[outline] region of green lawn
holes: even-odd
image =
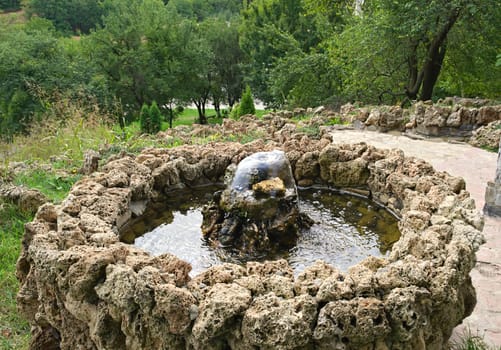
[[[177,126],[182,125],[190,126],[198,122],[198,113],[197,109],[191,108],[185,108],[181,114],[177,116],[173,123],[173,127]],[[217,118],[215,109],[206,109],[206,115],[208,119],[209,124],[221,124],[223,119],[224,118]],[[269,111],[261,110],[256,110],[256,117],[260,118]],[[168,122],[166,121],[162,123],[162,130],[166,130],[169,126]]]

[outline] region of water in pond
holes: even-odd
[[[297,273],[317,260],[321,259],[340,269],[344,270],[369,256],[385,256],[400,236],[397,226],[397,219],[386,210],[366,199],[346,194],[342,194],[328,190],[308,189],[299,191],[301,210],[309,215],[316,222],[312,227],[302,230],[295,246],[290,249],[274,255],[253,256],[251,260],[260,260],[286,258]],[[121,237],[130,237],[123,240],[132,242],[133,236],[135,245],[155,255],[171,253],[193,265],[192,275],[196,275],[211,266],[225,262],[242,263],[250,259],[226,248],[211,248],[203,238],[201,231],[202,216],[201,207],[210,200],[210,195],[215,189],[206,189],[173,194],[161,207],[150,208],[149,212],[131,223],[121,231]]]

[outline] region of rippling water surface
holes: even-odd
[[[286,258],[297,274],[318,259],[323,260],[342,270],[344,270],[369,256],[386,256],[391,249],[392,244],[399,239],[400,235],[397,226],[397,220],[389,212],[366,199],[328,190],[308,189],[299,191],[301,210],[309,215],[316,223],[309,228],[302,230],[295,246],[278,254],[247,257],[226,248],[215,249],[209,246],[202,237],[201,228],[202,218],[201,207],[209,201],[214,188],[206,188],[200,190],[173,194],[163,205],[152,208],[142,217],[132,222],[125,230],[125,235],[136,237],[133,244],[155,255],[171,253],[191,263],[193,267],[191,275],[196,275],[211,266],[223,262],[242,263],[249,260],[258,260]]]

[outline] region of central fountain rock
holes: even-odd
[[[283,247],[290,247],[296,242],[298,229],[310,221],[299,211],[297,190],[292,173],[291,166],[284,152],[276,150],[269,152],[261,152],[255,153],[242,160],[237,166],[231,164],[227,169],[225,179],[226,189],[215,194],[213,202],[204,208],[203,214],[202,233],[213,245],[232,246],[246,253],[256,253],[260,251]]]

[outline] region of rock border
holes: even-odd
[[[76,183],[61,205],[45,204],[40,207],[34,220],[26,225],[17,271],[21,286],[18,296],[18,308],[32,326],[32,349],[246,349],[443,349],[454,327],[472,312],[476,301],[469,274],[475,263],[475,252],[483,241],[483,220],[465,188],[464,180],[435,170],[426,162],[403,154],[401,150],[380,150],[362,143],[350,145],[333,145],[327,135],[318,141],[297,134],[279,142],[258,140],[245,145],[233,143],[186,146],[170,149],[146,149],[139,156],[124,155],[108,162],[103,168]],[[400,216],[401,239],[396,243],[387,259],[370,257],[343,273],[320,260],[295,277],[285,260],[261,263],[250,262],[243,266],[228,264],[215,266],[193,278],[189,278],[190,265],[170,254],[154,257],[133,246],[120,242],[120,228],[132,218],[141,215],[149,203],[175,193],[175,189],[204,185],[221,181],[227,166],[257,151],[281,149],[288,153],[297,183],[304,186],[317,184],[365,192]]]

